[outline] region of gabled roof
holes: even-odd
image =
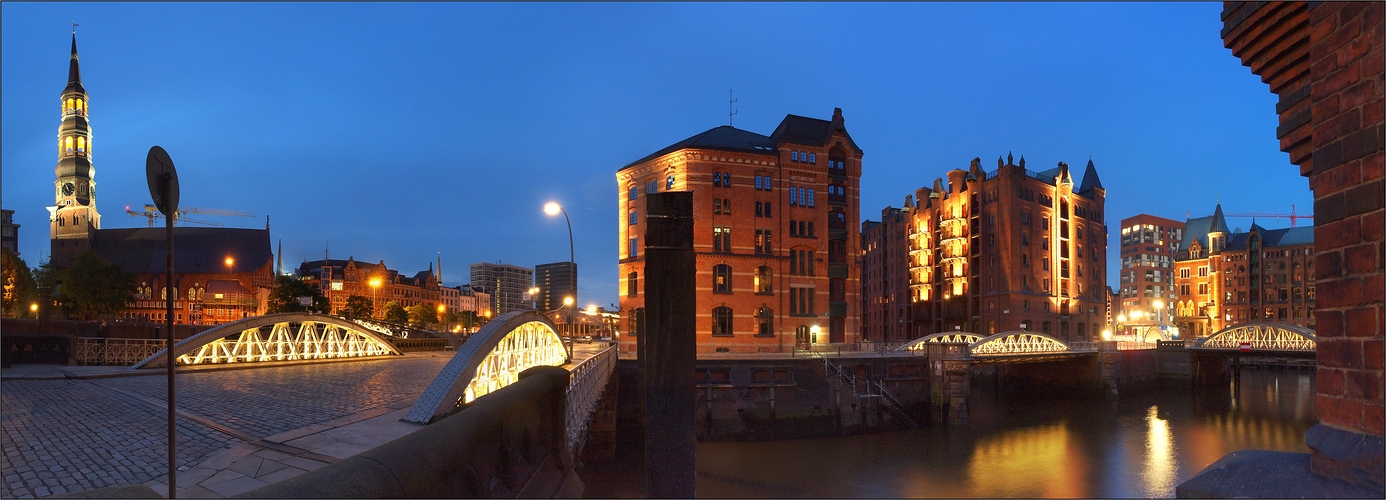
[[[336,269],[346,269],[348,262],[353,262],[356,269],[364,271],[369,274],[376,272],[383,267],[379,264],[360,261],[354,261],[354,257],[345,260],[341,259],[332,259],[308,261],[303,262],[296,271],[298,275],[303,276],[315,273],[319,269],[325,266],[330,266]]]
[[[823,146],[828,144],[834,131],[840,131],[846,136],[848,144],[856,153],[863,153],[847,133],[844,125],[839,121],[830,121],[788,114],[777,127],[768,139],[774,144],[788,143],[809,146]],[[835,110],[834,117],[840,118],[840,108]]]
[[[1078,191],[1078,193],[1086,193],[1094,188],[1106,190],[1102,185],[1094,164],[1092,160],[1090,159],[1086,166],[1082,182]]]
[[[174,227],[174,273],[179,274],[216,274],[229,272],[224,260],[231,256],[234,260],[229,273],[249,273],[271,263],[272,255],[268,230],[260,229]],[[92,245],[99,255],[109,262],[121,267],[124,272],[137,274],[162,273],[166,271],[166,245],[164,228],[97,229]]]
[[[1182,239],[1178,247],[1177,252],[1186,252],[1194,241],[1199,241],[1201,245],[1206,244],[1206,239],[1214,220],[1214,216],[1208,216],[1204,217],[1187,219],[1182,235]]]
[[[643,163],[676,151],[689,148],[693,148],[769,154],[773,156],[777,155],[773,142],[766,136],[728,126],[719,126],[690,137],[637,160],[626,165],[621,170],[637,164]]]

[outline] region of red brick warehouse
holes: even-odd
[[[636,323],[644,304],[641,281],[644,270],[642,235],[645,229],[643,194],[665,191],[692,191],[694,198],[694,247],[697,265],[697,342],[699,352],[781,352],[795,344],[855,343],[859,338],[859,282],[858,259],[859,183],[863,152],[847,133],[840,109],[835,109],[831,121],[787,115],[770,137],[724,125],[710,129],[633,162],[617,171],[621,308],[627,312],[628,332],[639,334]],[[636,339],[623,335],[621,350],[634,352]]]

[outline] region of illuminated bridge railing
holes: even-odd
[[[1022,330],[998,333],[984,338],[975,342],[968,347],[969,354],[973,356],[984,356],[1064,353],[1077,351],[1064,342],[1049,335]]]
[[[303,313],[284,313],[247,318],[210,329],[176,343],[174,349],[177,365],[192,365],[307,360],[321,360],[401,354],[384,335],[351,322],[332,316]],[[164,366],[167,359],[166,348],[135,364],[132,368],[151,368]]]
[[[163,350],[166,344],[166,340],[158,339],[131,339],[88,337],[78,337],[74,354],[74,361],[80,365],[100,365],[129,366],[141,361]]]
[[[568,361],[567,353],[550,320],[544,315],[531,311],[515,311],[500,316],[491,321],[459,347],[453,357],[428,386],[403,420],[410,422],[427,424],[448,416],[459,407],[517,381],[521,372],[534,366],[561,366]]]
[[[1242,344],[1247,344],[1251,351],[1316,352],[1317,338],[1313,331],[1299,326],[1278,324],[1248,323],[1224,329],[1196,342],[1192,349],[1203,350],[1240,351]]]
[[[954,331],[952,332],[941,332],[925,336],[895,348],[896,351],[916,351],[926,349],[928,344],[947,343],[954,343],[971,344],[982,339],[981,335],[969,332]]]
[[[617,344],[613,341],[604,349],[574,366],[570,370],[571,378],[566,392],[568,409],[567,414],[568,447],[575,457],[581,453],[581,445],[585,441],[586,431],[592,415],[615,368],[617,357]]]

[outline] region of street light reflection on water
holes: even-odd
[[[1232,451],[1247,449],[1305,452],[1303,432],[1317,422],[1312,368],[1302,369],[1243,369],[1239,392],[1223,387],[1191,394],[1186,386],[1123,392],[1119,400],[997,397],[986,388],[975,387],[970,399],[971,421],[964,426],[937,425],[918,430],[811,439],[760,442],[700,443],[697,449],[698,495],[702,497],[1059,497],[1157,498],[1173,497],[1175,487]]]

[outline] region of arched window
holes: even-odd
[[[1021,322],[1021,329],[1024,330],[1028,331],[1032,329],[1032,321],[1030,320],[1025,320]]]
[[[627,297],[638,297],[638,273],[633,271],[628,274],[627,281]]]
[[[758,266],[755,278],[755,285],[754,283],[755,292],[761,294],[769,294],[773,293],[771,284],[772,282],[772,269],[768,266]]]
[[[767,307],[760,307],[755,314],[757,326],[757,335],[769,336],[773,334],[773,310]]]
[[[675,184],[675,180],[676,180],[674,175],[669,175],[666,179],[666,190],[673,190]]]
[[[724,306],[718,306],[712,310],[712,335],[722,335],[729,336],[733,334],[733,312],[731,308]]]
[[[73,137],[69,136],[65,138],[65,152],[71,153],[74,149],[74,144]]]
[[[809,327],[804,325],[797,326],[795,331],[796,337],[796,344],[807,344],[811,342],[810,335],[810,331]]]
[[[1060,210],[1060,216],[1063,220],[1069,218],[1069,205],[1066,199],[1061,199]]]
[[[1084,323],[1078,322],[1076,326],[1077,339],[1081,341],[1087,341],[1087,337]]]
[[[77,141],[77,151],[80,153],[84,153],[86,149],[86,144],[85,137],[79,137]]]
[[[84,114],[85,112],[84,99],[76,99],[76,110],[78,114]]]
[[[66,100],[66,105],[64,109],[65,114],[70,114],[74,113],[76,109],[75,100],[71,98]]]
[[[1042,324],[1042,333],[1046,334],[1050,334],[1052,329],[1050,321],[1044,321]]]
[[[1060,338],[1065,341],[1069,341],[1069,323],[1066,321],[1060,321]]]
[[[714,266],[713,271],[713,289],[714,293],[732,293],[732,288],[731,282],[732,280],[732,273],[731,266],[724,264],[719,264]]]

